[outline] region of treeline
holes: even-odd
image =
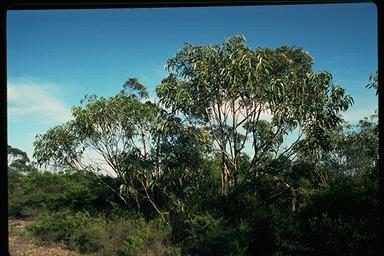
[[[378,181],[378,134],[377,113],[352,126],[343,121],[341,115],[354,101],[340,86],[334,84],[330,73],[312,71],[313,59],[304,49],[283,46],[277,49],[259,48],[252,50],[246,45],[244,36],[235,36],[227,39],[220,45],[184,46],[165,64],[170,74],[156,89],[158,101],[149,102],[147,89],[137,79],[131,78],[125,83],[121,92],[109,98],[88,95],[72,111],[73,119],[38,136],[35,141],[34,166],[51,165],[59,166],[66,171],[57,173],[39,172],[32,167],[20,152],[11,151],[16,155],[9,167],[9,214],[16,217],[39,216],[32,232],[43,241],[61,242],[83,252],[94,252],[105,255],[372,255],[378,254],[378,227],[379,221],[377,201]],[[285,142],[289,134],[297,134],[296,140],[289,144]],[[368,87],[377,87],[377,79],[372,75]]]

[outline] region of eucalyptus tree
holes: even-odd
[[[216,194],[217,189],[214,188],[214,178],[211,170],[214,166],[213,161],[207,156],[211,150],[211,145],[208,140],[207,134],[203,129],[196,127],[192,127],[187,124],[180,118],[171,114],[166,116],[160,124],[159,122],[159,126],[163,127],[161,131],[161,141],[159,151],[159,155],[162,173],[158,182],[158,186],[162,191],[164,196],[166,196],[169,208],[173,213],[177,212],[189,216],[203,204],[204,200],[208,198],[212,194]]]
[[[328,132],[326,137],[323,142],[324,145],[321,149],[313,147],[313,138],[310,137],[302,140],[296,148],[298,155],[297,162],[306,163],[312,165],[312,169],[315,175],[316,183],[326,183],[331,176],[353,176],[356,178],[360,178],[365,175],[375,173],[377,176],[379,154],[378,156],[379,135],[378,116],[378,109],[376,109],[373,114],[360,120],[357,124],[351,124],[347,122],[343,122],[338,128]],[[378,95],[377,72],[369,77],[369,82],[365,88],[374,89]]]
[[[215,144],[215,149],[221,154],[222,194],[227,195],[230,184],[237,183],[239,168],[239,155],[247,150],[252,152],[252,158],[248,173],[256,174],[263,164],[263,158],[273,156],[290,155],[294,146],[304,136],[312,136],[314,145],[321,143],[328,130],[338,125],[341,119],[338,113],[348,108],[353,101],[351,97],[346,95],[344,89],[334,84],[331,75],[326,72],[316,72],[312,70],[313,58],[303,49],[284,46],[275,49],[263,48],[249,49],[243,36],[238,35],[228,38],[220,45],[197,45],[187,44],[177,52],[175,56],[166,62],[166,67],[170,74],[156,89],[161,103],[173,113],[182,113],[191,124],[205,129]],[[300,130],[298,138],[290,147],[282,148],[284,137],[296,129]]]
[[[33,169],[34,168],[28,164],[30,164],[30,160],[28,157],[27,153],[15,147],[8,145],[7,148],[8,163],[8,167],[14,170],[19,171],[28,171]]]
[[[141,200],[147,200],[164,219],[164,215],[153,199],[153,189],[159,160],[156,148],[159,142],[158,121],[163,111],[148,100],[148,93],[146,89],[137,79],[131,78],[124,85],[124,89],[117,95],[107,98],[88,95],[81,101],[81,105],[72,108],[73,120],[50,129],[45,133],[37,136],[34,143],[35,149],[33,155],[38,165],[54,164],[77,170],[85,171],[116,192],[125,203],[129,204],[127,199],[131,199],[139,209]],[[108,173],[118,178],[121,184],[119,191],[111,187],[100,178],[100,174]]]

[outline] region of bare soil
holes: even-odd
[[[57,244],[45,246],[47,245],[40,245],[27,233],[26,227],[33,222],[30,220],[9,219],[8,221],[9,231],[9,252],[11,256],[81,256],[85,255],[74,251]]]

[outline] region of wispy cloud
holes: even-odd
[[[362,109],[351,109],[343,113],[342,115],[345,120],[352,124],[357,123],[360,119],[361,121],[364,117],[368,117],[371,116],[374,112],[375,108],[366,108]]]
[[[8,121],[15,121],[24,120],[26,119],[41,123],[50,124],[58,124],[69,120],[71,116],[70,109],[60,98],[59,96],[63,87],[53,83],[29,77],[22,77],[24,78],[10,79],[8,82],[7,87],[8,109]]]

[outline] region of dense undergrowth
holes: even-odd
[[[68,210],[62,210],[58,212],[42,214],[31,229],[32,233],[43,243],[59,242],[63,243],[69,247],[85,253],[97,252],[101,255],[179,255],[179,249],[171,245],[169,239],[170,227],[166,226],[159,220],[152,220],[147,222],[143,217],[120,217],[92,216],[87,212],[75,212]]]
[[[93,181],[84,176],[74,173],[64,172],[55,173],[34,171],[27,174],[22,174],[9,171],[9,218],[28,218],[33,220],[33,224],[28,230],[41,244],[59,243],[83,253],[95,253],[102,255],[180,255],[180,249],[171,244],[170,238],[171,228],[163,223],[160,219],[156,218],[148,220],[142,214],[124,209],[120,202],[116,200],[111,192],[96,186]],[[103,177],[107,180],[113,185],[113,179]]]
[[[130,197],[124,202],[118,193],[120,184],[118,179],[107,176],[96,176],[74,170],[54,172],[38,170],[31,165],[9,166],[8,171],[8,208],[9,218],[26,218],[34,220],[29,232],[41,243],[60,243],[79,252],[100,255],[288,255],[379,255],[379,240],[380,222],[378,199],[379,184],[377,158],[377,125],[364,119],[354,130],[333,135],[333,150],[323,151],[321,156],[311,156],[304,146],[297,160],[265,158],[263,167],[258,176],[249,177],[244,171],[252,164],[245,154],[239,161],[239,179],[225,197],[220,191],[220,172],[217,159],[205,158],[193,151],[193,158],[186,153],[176,155],[166,163],[174,167],[173,172],[160,178],[153,192],[156,207],[162,209],[163,217],[147,200]],[[343,154],[351,160],[342,163],[332,160],[336,154]],[[199,168],[200,172],[185,172],[189,165]]]
[[[326,184],[313,189],[299,199],[297,211],[291,212],[288,198],[270,199],[261,193],[259,195],[251,194],[246,186],[240,188],[226,199],[217,198],[206,198],[199,210],[189,215],[174,211],[170,217],[170,225],[166,225],[158,216],[129,209],[109,191],[96,186],[92,180],[78,173],[64,172],[53,173],[34,170],[26,174],[9,171],[9,218],[31,218],[35,221],[29,231],[42,243],[59,243],[83,253],[95,253],[99,255],[375,255],[378,241],[378,219],[376,195],[378,188],[377,180],[369,176],[357,180],[352,177],[333,178]],[[267,180],[261,180],[259,184],[268,184]],[[108,180],[113,185],[113,180]]]

